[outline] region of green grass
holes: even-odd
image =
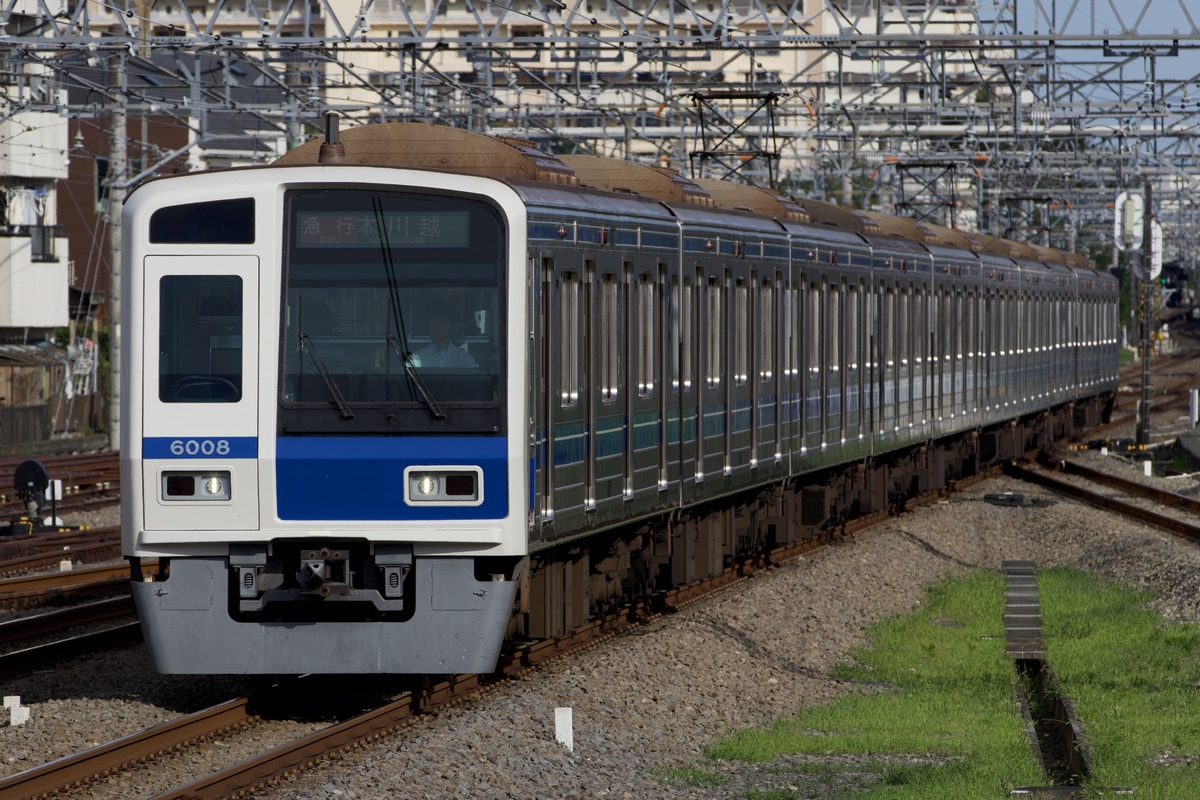
[[[889,620],[872,628],[871,647],[855,654],[855,662],[838,670],[837,677],[857,682],[860,688],[828,705],[775,721],[768,729],[746,730],[710,746],[707,756],[715,760],[769,761],[783,754],[904,754],[928,757],[914,763],[878,762],[868,788],[837,790],[827,796],[899,799],[1005,797],[1013,786],[1044,785],[1016,704],[1014,664],[1005,654],[1002,630],[1003,580],[998,574],[982,572],[932,586],[921,609],[906,617]],[[1144,609],[1147,598],[1069,569],[1038,572],[1050,664],[1083,722],[1095,787],[1135,787],[1137,798],[1200,798],[1200,764],[1152,765],[1151,758],[1200,754],[1200,626],[1166,626],[1158,616]],[[780,769],[780,784],[786,786],[804,768],[789,765]],[[800,795],[783,788],[743,797],[790,798]]]
[[[1193,800],[1200,796],[1200,630],[1197,625],[1168,625],[1144,605],[1150,597],[1073,570],[1055,569],[1039,572],[1039,593],[1043,609],[1048,658],[1064,694],[1074,702],[1076,718],[1082,722],[1094,787],[1134,787],[1138,798]],[[1188,766],[1186,756],[1196,762]]]
[[[725,783],[725,778],[712,772],[696,768],[663,768],[652,771],[652,775],[660,780],[671,785],[683,786],[706,787],[718,786]]]

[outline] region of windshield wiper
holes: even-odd
[[[318,371],[334,400],[336,405],[344,420],[354,419],[355,415],[339,390],[317,348],[311,337],[306,333],[301,332],[299,336],[302,348],[309,353]]]
[[[401,347],[399,340],[394,336],[388,335],[387,340],[400,359],[408,376],[416,386],[420,395],[435,419],[443,420],[446,416],[432,395],[420,374],[412,365],[410,359],[412,354]]]

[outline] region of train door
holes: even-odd
[[[805,302],[806,318],[804,342],[806,365],[804,393],[804,447],[819,449],[823,440],[824,420],[823,401],[826,390],[822,356],[825,339],[824,332],[824,310],[823,281],[819,283],[815,276],[810,276],[805,284]]]
[[[682,492],[685,476],[695,476],[701,471],[696,459],[701,446],[697,444],[697,411],[698,383],[696,379],[697,345],[700,332],[697,328],[698,302],[693,276],[681,275],[673,278],[671,294],[671,335],[668,351],[671,361],[671,384],[673,408],[667,410],[667,439],[676,445],[677,474],[672,478],[679,481]]]
[[[596,426],[595,399],[597,346],[594,326],[598,316],[595,297],[597,293],[594,286],[595,274],[595,261],[585,259],[583,276],[581,282],[583,293],[582,302],[584,330],[588,332],[583,353],[581,368],[580,408],[585,444],[583,449],[584,471],[584,508],[588,511],[594,510],[597,504],[595,455],[596,449]]]
[[[697,469],[697,480],[701,483],[710,472],[710,461],[716,461],[709,455],[719,457],[722,471],[725,460],[723,449],[725,405],[723,401],[726,382],[722,380],[725,362],[725,303],[722,278],[714,274],[704,278],[704,312],[702,318],[702,351],[701,355],[702,371],[698,400]]]
[[[826,365],[825,422],[823,443],[827,445],[839,445],[844,441],[843,416],[843,404],[845,393],[843,363],[845,331],[844,326],[844,298],[843,281],[839,276],[834,275],[824,283],[826,311],[828,318],[826,325],[827,330]]]
[[[739,464],[744,457],[751,426],[740,424],[740,398],[745,396],[747,388],[748,360],[748,350],[747,345],[749,329],[748,310],[749,297],[746,282],[742,277],[733,278],[732,271],[727,269],[725,282],[728,301],[728,346],[730,368],[725,385],[725,395],[724,456],[723,471],[725,475],[732,475],[734,464]]]
[[[899,370],[897,363],[898,339],[896,320],[896,290],[894,286],[885,284],[881,288],[881,298],[883,302],[881,317],[881,407],[882,431],[886,434],[892,434],[898,431],[898,396],[897,387]]]
[[[695,467],[694,474],[696,493],[700,492],[699,484],[703,483],[706,474],[704,438],[706,431],[706,405],[709,395],[713,326],[719,326],[719,318],[712,318],[712,296],[715,288],[706,279],[703,268],[696,268],[695,297],[696,309],[694,317],[696,335],[695,354],[697,366],[695,403],[696,409],[696,420],[693,459]]]
[[[781,327],[783,354],[779,391],[783,399],[781,407],[785,418],[785,424],[781,432],[782,440],[781,448],[784,453],[792,454],[798,452],[797,439],[802,440],[803,430],[801,426],[800,353],[801,335],[799,326],[800,314],[800,290],[789,273],[783,297]],[[788,471],[794,470],[794,466],[789,459]]]
[[[537,330],[536,366],[532,363],[529,368],[538,378],[538,384],[531,387],[532,399],[530,407],[535,410],[533,422],[535,452],[541,454],[534,462],[534,496],[540,507],[530,510],[537,515],[536,522],[538,530],[553,521],[554,513],[553,495],[554,489],[554,422],[555,400],[558,395],[561,369],[551,369],[558,334],[552,321],[558,306],[554,298],[556,286],[552,258],[531,257],[529,266],[532,273],[536,296],[531,308],[537,309],[535,318],[540,324]]]
[[[629,277],[627,304],[631,328],[628,356],[629,367],[626,400],[627,431],[625,497],[627,501],[638,499],[640,508],[657,505],[659,501],[658,492],[666,488],[666,451],[664,425],[663,387],[661,382],[663,339],[662,306],[662,282],[665,278],[665,266],[652,258],[640,262],[627,262],[624,269]]]
[[[658,439],[658,475],[657,484],[659,492],[667,492],[671,479],[667,405],[669,393],[667,379],[667,365],[671,359],[666,350],[669,346],[669,339],[667,335],[668,315],[671,302],[667,290],[668,268],[666,263],[660,261],[657,266],[657,279],[655,283],[655,296],[656,322],[653,335],[657,357],[657,368],[654,373],[657,384],[657,403],[659,434]],[[660,500],[668,500],[663,495]]]
[[[760,292],[759,327],[758,379],[762,393],[762,415],[766,417],[765,425],[761,425],[767,432],[766,441],[757,443],[755,452],[757,460],[768,459],[778,463],[782,457],[782,435],[781,418],[782,372],[779,362],[781,354],[780,344],[778,287],[781,283],[777,271],[773,277],[767,277],[762,280]],[[761,423],[756,421],[756,431]]]
[[[757,271],[752,269],[748,281],[739,278],[737,282],[738,289],[736,315],[736,344],[735,358],[741,362],[740,368],[735,368],[737,384],[744,386],[748,397],[749,464],[751,469],[756,469],[759,461],[760,415],[759,403],[761,378],[757,369],[760,356],[762,313],[760,292],[754,290],[758,287]],[[731,408],[731,422],[740,415]],[[730,426],[740,430],[740,426]],[[760,331],[756,337],[754,331]]]
[[[622,410],[625,422],[622,443],[624,462],[622,466],[622,496],[625,501],[633,501],[635,492],[635,458],[637,419],[637,401],[652,394],[652,380],[647,380],[643,370],[648,356],[651,370],[653,359],[645,344],[647,324],[652,324],[652,310],[643,303],[643,287],[642,276],[635,276],[634,263],[625,260],[622,267],[618,311],[620,320],[627,322],[629,334],[617,345],[624,349],[623,370],[620,376],[620,383],[625,389],[622,401]],[[652,292],[646,295],[652,298]]]
[[[142,365],[142,418],[128,420],[129,425],[141,425],[145,529],[206,531],[253,530],[259,528],[259,428],[259,264],[256,256],[213,256],[146,257],[144,265],[144,303],[141,334],[147,356]],[[273,319],[261,323],[273,327]]]
[[[861,329],[862,309],[862,282],[852,278],[847,287],[846,308],[846,351],[844,361],[845,398],[844,402],[845,434],[848,439],[861,438],[862,378],[860,363],[862,356]]]

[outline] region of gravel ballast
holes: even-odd
[[[800,756],[767,765],[705,764],[701,755],[712,739],[830,699],[856,687],[828,678],[830,670],[866,642],[865,629],[877,621],[913,610],[931,580],[977,568],[997,570],[1004,559],[1029,559],[1041,566],[1068,565],[1164,594],[1153,606],[1172,620],[1200,620],[1200,551],[1193,545],[1008,478],[996,478],[789,565],[510,684],[480,700],[456,708],[251,795],[264,800],[290,798],[721,798],[742,796],[747,790],[793,789],[817,798],[819,787],[803,787]],[[62,669],[50,668],[4,680],[3,695],[18,694],[31,710],[31,722],[19,727],[0,726],[0,773],[9,774],[227,698],[246,688],[235,678],[172,678],[153,675],[140,648],[128,648]],[[109,797],[149,796],[187,779],[178,758],[157,764],[155,784],[113,789]],[[984,494],[1007,491],[1055,500],[1049,507],[997,507],[983,501]],[[876,779],[854,758],[826,761],[847,785],[866,785]],[[726,781],[718,786],[690,786],[662,779],[663,773],[693,768],[719,775]],[[572,708],[574,753],[555,740],[555,708]],[[1126,476],[1140,474],[1140,466],[1089,453],[1072,456]],[[265,740],[249,736],[247,743],[220,744],[221,763],[233,763]],[[1192,478],[1175,478],[1161,484],[1181,493],[1198,488]],[[78,789],[78,797],[103,797],[105,786]],[[293,726],[293,735],[312,725]]]

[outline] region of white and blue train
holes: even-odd
[[[269,166],[148,180],[132,192],[123,212],[122,451],[124,550],[152,664],[163,673],[471,673],[491,670],[505,640],[543,637],[572,629],[600,610],[661,587],[719,573],[734,557],[821,531],[852,514],[879,509],[1096,422],[1112,406],[1117,370],[1117,282],[1076,256],[711,181],[692,182],[672,172],[594,157],[545,155],[527,143],[427,125],[384,123],[304,145]]]

